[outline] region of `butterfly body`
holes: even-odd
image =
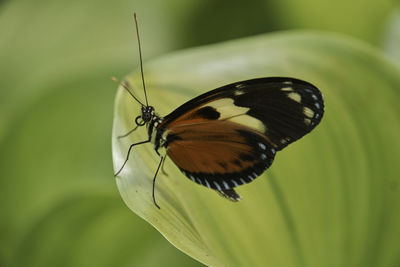
[[[319,123],[323,115],[324,109],[323,99],[319,90],[309,83],[297,79],[280,77],[254,79],[230,84],[208,92],[193,99],[182,105],[165,117],[156,115],[153,107],[149,106],[142,107],[142,114],[141,118],[148,128],[149,139],[158,155],[165,159],[159,152],[159,148],[164,148],[168,157],[175,163],[184,175],[194,182],[217,191],[222,195],[234,201],[238,201],[240,197],[233,189],[238,186],[249,183],[262,174],[272,163],[277,152],[309,132]]]

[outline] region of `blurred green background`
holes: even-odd
[[[138,59],[132,12],[138,12],[144,57],[147,60],[174,50],[273,31],[303,28],[333,31],[351,35],[386,51],[393,58],[399,58],[399,22],[396,1],[383,0],[379,1],[364,0],[346,1],[292,0],[270,1],[265,0],[231,1],[226,0],[114,1],[93,0],[65,1],[16,0],[12,1],[0,1],[0,209],[0,266],[202,266],[176,249],[154,229],[127,208],[119,195],[113,176],[111,153],[111,132],[114,98],[117,85],[110,81],[109,76],[123,77],[137,67]]]

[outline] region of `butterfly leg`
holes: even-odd
[[[159,210],[160,208],[160,207],[157,203],[155,199],[155,184],[156,178],[160,168],[164,161],[166,156],[161,156],[158,152],[157,150],[157,155],[158,153],[161,158],[160,163],[159,163],[155,174],[153,180],[153,186],[152,193],[153,201],[155,205]]]
[[[115,177],[121,172],[127,162],[129,158],[130,153],[132,148],[133,147],[137,145],[138,145],[150,142],[151,141],[150,139],[148,140],[136,143],[130,145],[126,158],[123,164],[119,170],[114,174]]]
[[[121,135],[116,138],[120,139],[123,138],[129,135],[136,130],[139,126],[140,125],[136,125],[136,127],[135,127],[131,130],[125,134]]]
[[[166,176],[168,176],[167,172],[165,171],[164,167],[166,156],[164,156],[164,158],[161,168],[161,172]]]

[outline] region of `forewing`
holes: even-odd
[[[324,105],[322,96],[319,90],[310,83],[292,78],[274,77],[256,79],[233,83],[208,92],[189,101],[166,116],[164,122],[158,127],[166,129],[171,129],[180,125],[203,123],[207,121],[227,121],[242,125],[264,135],[268,141],[276,150],[280,150],[289,144],[305,135],[318,125],[324,113]]]

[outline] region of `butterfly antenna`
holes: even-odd
[[[137,98],[136,98],[128,87],[125,82],[123,82],[119,81],[116,77],[111,77],[111,80],[117,83],[123,87],[133,98],[143,106],[146,106]]]
[[[143,69],[142,57],[141,46],[139,34],[138,25],[137,20],[136,13],[134,13],[134,17],[136,29],[137,38],[139,51],[140,63],[141,72],[143,87],[146,102],[146,106],[148,106],[148,102],[146,90],[145,86],[145,82],[144,78]]]

